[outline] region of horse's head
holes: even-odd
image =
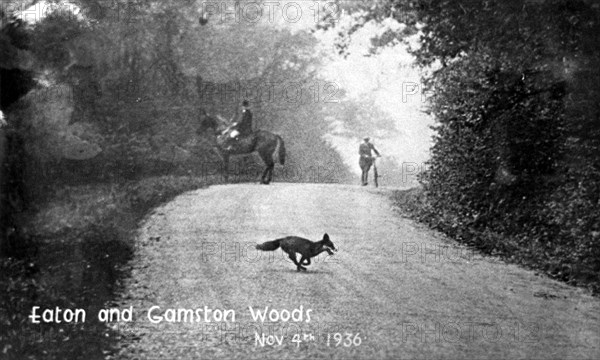
[[[208,115],[205,111],[202,111],[199,116],[199,131],[204,132],[208,131],[209,130],[215,131],[218,125],[217,121],[212,117]]]
[[[325,233],[322,240],[321,241],[323,245],[324,246],[334,251],[338,251],[337,250],[334,245],[330,239],[328,234],[326,233]]]
[[[210,115],[203,111],[200,114],[199,123],[200,121],[200,130],[205,133],[207,130],[211,130],[213,134],[218,136],[228,129],[228,124],[226,120],[219,115]]]

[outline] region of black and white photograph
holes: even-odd
[[[0,359],[17,360],[374,359],[541,359],[600,359],[600,3],[596,0],[0,0]]]

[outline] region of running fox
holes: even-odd
[[[324,234],[323,239],[317,242],[314,242],[307,239],[295,236],[290,236],[256,245],[256,249],[264,251],[273,251],[281,247],[281,249],[289,255],[289,257],[297,267],[297,271],[306,271],[306,269],[303,265],[309,266],[311,263],[310,259],[318,255],[323,252],[327,252],[330,256],[334,254],[331,250],[337,251],[334,245],[331,241],[328,234]],[[296,258],[296,253],[301,253],[301,258],[299,263]]]

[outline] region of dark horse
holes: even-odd
[[[215,149],[224,163],[225,174],[224,174],[226,181],[228,177],[229,157],[233,155],[252,154],[250,153],[257,152],[265,164],[266,167],[261,177],[261,184],[268,184],[272,181],[275,162],[273,158],[276,154],[280,164],[284,166],[285,158],[285,147],[283,139],[278,135],[268,131],[260,130],[254,131],[250,136],[242,137],[238,140],[232,139],[231,136],[232,126],[224,119],[219,116],[213,116],[202,114],[200,129],[206,134],[207,130],[211,129],[213,133],[209,133]]]

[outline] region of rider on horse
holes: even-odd
[[[250,135],[252,132],[252,113],[249,108],[249,103],[246,99],[242,103],[242,119],[238,122],[234,123],[232,126],[233,131],[230,133],[231,138],[238,140],[240,136],[244,137]]]
[[[285,162],[285,145],[282,137],[269,131],[261,130],[253,131],[252,126],[252,114],[249,108],[249,103],[246,99],[242,104],[243,108],[241,121],[229,125],[227,120],[218,115],[212,116],[208,115],[204,109],[199,109],[200,121],[200,125],[197,130],[199,135],[213,135],[213,148],[218,154],[224,164],[224,175],[227,180],[229,159],[231,155],[239,155],[250,154],[256,152],[260,157],[266,166],[261,178],[261,183],[266,184],[271,183],[273,176],[273,170],[275,165],[274,156],[282,166]],[[206,130],[212,129],[212,134]],[[236,141],[239,136],[239,141]]]

